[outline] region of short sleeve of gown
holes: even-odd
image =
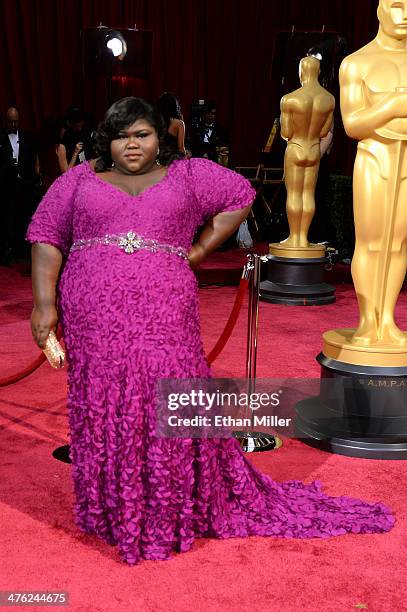
[[[197,158],[192,158],[190,161],[190,173],[193,184],[192,187],[195,194],[202,217],[203,222],[219,213],[224,212],[229,212],[243,208],[251,204],[255,197],[256,193],[247,179],[241,175],[214,162],[205,159]]]
[[[36,210],[27,231],[26,238],[29,242],[34,243],[38,242],[49,244],[56,247],[66,256],[72,243],[72,225],[73,203],[80,172],[80,165],[66,172],[56,179],[44,196]]]

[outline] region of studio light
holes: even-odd
[[[112,54],[114,58],[121,61],[125,57],[127,50],[127,45],[125,40],[121,33],[114,30],[110,30],[105,37],[105,44]]]

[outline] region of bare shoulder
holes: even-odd
[[[180,119],[175,118],[171,120],[171,122],[174,126],[179,127],[184,126],[184,121]]]

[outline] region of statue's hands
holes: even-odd
[[[31,319],[31,329],[34,340],[39,347],[43,350],[50,331],[56,328],[58,321],[58,316],[56,308],[54,305],[45,305],[43,306],[35,306],[32,312]]]

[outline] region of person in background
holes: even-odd
[[[164,92],[157,101],[157,106],[164,120],[166,130],[164,140],[167,145],[182,154],[186,155],[185,142],[185,124],[183,118],[179,101],[173,93]]]
[[[72,106],[67,112],[65,118],[66,128],[63,129],[58,143],[56,147],[56,152],[61,173],[65,172],[76,165],[92,158],[91,131],[86,119],[86,114],[80,109]]]
[[[227,143],[226,132],[217,121],[217,111],[215,106],[213,105],[207,107],[202,120],[194,129],[192,135],[192,153],[193,157],[202,157],[218,163],[219,159],[219,147],[227,147]]]
[[[39,154],[41,167],[42,183],[44,194],[51,184],[60,176],[61,172],[58,158],[56,154],[56,148],[60,143],[63,132],[65,129],[64,119],[55,113],[45,117],[40,127],[38,140],[39,144]]]
[[[6,114],[6,127],[0,133],[0,186],[3,203],[1,207],[0,220],[0,259],[2,264],[8,264],[14,259],[23,258],[28,254],[24,238],[27,226],[39,200],[39,189],[41,185],[40,168],[37,145],[32,135],[19,127],[19,113],[16,107],[10,107]]]

